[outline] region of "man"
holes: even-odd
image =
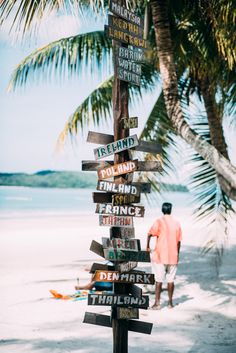
[[[172,208],[172,204],[165,202],[162,207],[163,216],[155,221],[148,233],[147,240],[147,251],[150,251],[150,241],[151,237],[156,237],[156,243],[155,248],[151,255],[152,265],[153,271],[155,275],[156,286],[155,293],[155,302],[151,309],[160,309],[160,299],[163,281],[166,279],[167,283],[168,295],[169,300],[168,305],[169,308],[173,308],[173,303],[174,281],[177,269],[180,248],[182,237],[182,233],[180,225],[171,215]]]

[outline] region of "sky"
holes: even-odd
[[[62,151],[56,151],[56,145],[58,137],[69,117],[88,94],[106,78],[107,74],[94,72],[89,76],[84,73],[79,77],[62,81],[61,85],[53,79],[50,83],[40,82],[32,82],[14,92],[7,92],[7,87],[13,70],[23,58],[37,48],[57,39],[96,29],[103,29],[103,23],[98,21],[91,26],[90,22],[80,23],[74,17],[67,15],[58,17],[53,16],[41,25],[37,38],[25,39],[23,43],[16,40],[13,35],[9,35],[8,29],[10,24],[6,25],[0,36],[1,75],[0,90],[0,148],[2,152],[0,156],[0,172],[24,172],[31,173],[41,170],[49,169],[58,170],[81,170],[81,160],[94,158],[93,149],[97,146],[86,143],[86,139],[88,130],[107,132],[112,135],[113,129],[113,122],[109,121],[98,127],[91,123],[88,128],[78,134],[76,146],[68,142]],[[139,128],[132,131],[139,134],[145,122],[145,118],[149,112],[147,105],[141,103],[141,107],[138,105],[130,109],[130,114],[136,115],[141,109],[142,113],[139,122]],[[154,102],[156,94],[146,97],[147,101]]]

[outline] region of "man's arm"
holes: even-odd
[[[177,245],[178,253],[178,262],[179,260],[179,255],[180,251],[181,243],[179,240]]]
[[[150,234],[147,235],[147,240],[146,251],[150,252],[150,238],[153,236]]]

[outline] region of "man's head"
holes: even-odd
[[[162,205],[162,211],[164,215],[170,215],[172,210],[172,204],[167,202],[164,202]]]

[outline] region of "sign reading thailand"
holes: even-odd
[[[144,26],[144,19],[139,16],[138,16],[125,7],[120,4],[119,1],[115,0],[110,0],[110,6],[109,10],[120,17],[124,18],[124,19],[133,23],[143,28]]]
[[[115,184],[114,182],[106,181],[98,181],[97,188],[97,190],[115,193],[123,194],[127,194],[139,196],[140,194],[140,189],[138,186],[130,184],[125,184],[119,183],[121,184]]]
[[[138,169],[138,161],[136,160],[132,161],[129,161],[111,166],[106,167],[97,171],[99,180],[105,179],[133,172]]]
[[[133,228],[133,217],[112,216],[104,215],[99,215],[99,225],[102,226],[121,227]]]
[[[124,273],[120,273],[117,271],[96,271],[93,277],[93,281],[104,282],[130,283],[145,284],[150,284],[150,285],[155,283],[154,274],[141,273],[131,272]]]
[[[147,296],[142,296],[141,298],[128,295],[102,294],[89,294],[88,297],[88,305],[101,305],[108,306],[112,305],[123,306],[128,306],[142,308],[148,308],[149,304],[149,297]]]
[[[106,157],[115,153],[119,153],[120,152],[134,147],[138,145],[139,144],[138,140],[137,135],[133,135],[126,138],[122,139],[116,141],[100,147],[94,149],[94,153],[96,161],[97,160]]]
[[[145,208],[142,206],[125,205],[119,206],[114,206],[110,204],[97,204],[95,212],[101,214],[113,215],[122,216],[142,217],[144,217]]]

